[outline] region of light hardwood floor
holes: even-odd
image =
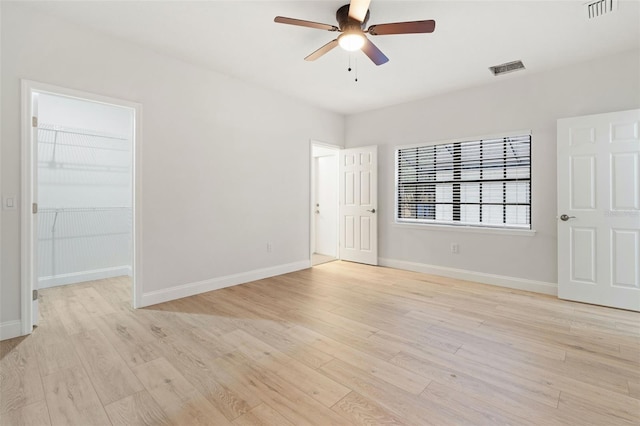
[[[638,425],[640,421],[640,314],[558,300],[553,297],[391,269],[339,262],[137,310],[130,309],[130,282],[124,277],[41,291],[41,322],[31,336],[1,342],[1,425],[136,425],[329,425],[333,424],[480,425]]]

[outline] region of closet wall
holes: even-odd
[[[133,111],[126,108],[46,94],[38,94],[38,265],[39,287],[42,288],[122,275],[131,275],[132,251],[132,155]]]

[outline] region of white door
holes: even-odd
[[[557,134],[558,206],[558,296],[564,299],[640,311],[640,110],[634,110],[558,120]]]
[[[320,156],[315,158],[316,186],[316,191],[314,211],[315,225],[315,253],[321,254],[333,257],[337,257],[338,236],[338,155],[336,150],[335,155],[330,155]]]
[[[340,259],[373,265],[377,265],[377,146],[341,150],[339,157],[339,171],[340,247]]]

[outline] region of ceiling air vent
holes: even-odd
[[[590,19],[596,18],[612,12],[616,10],[618,5],[618,0],[596,0],[584,4],[585,9],[587,18]]]
[[[490,71],[496,76],[507,73],[520,70],[525,69],[525,67],[521,60],[517,60],[519,61],[515,61],[489,67]]]

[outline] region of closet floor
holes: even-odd
[[[335,257],[317,253],[313,253],[312,256],[312,264],[313,266],[317,266],[325,263],[332,262],[337,260]]]

